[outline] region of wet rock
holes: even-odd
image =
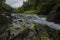
[[[23,31],[23,32],[14,37],[12,40],[60,40],[59,36],[60,38],[60,31],[49,28],[47,25],[41,24],[36,24],[35,29],[35,30],[28,29]]]
[[[33,40],[38,40],[36,39],[41,40],[46,40],[44,39],[49,40],[60,40],[59,36],[60,38],[60,33],[59,35],[60,31],[49,28],[48,26],[43,24],[41,25],[42,24],[37,24],[36,26],[36,30],[37,34],[30,39]]]
[[[31,24],[30,26],[27,26],[28,24],[23,22],[23,24],[26,24],[26,26],[23,25],[21,23],[20,25],[22,25],[21,27],[25,27],[23,28],[22,32],[20,28],[19,29],[16,29],[15,27],[10,27],[10,28],[9,27],[6,33],[3,33],[2,36],[0,35],[0,38],[2,38],[1,40],[3,39],[3,40],[6,40],[8,38],[8,40],[60,40],[59,36],[60,37],[60,31],[54,29],[52,29],[46,25],[43,24],[34,23],[34,25]],[[27,28],[25,28],[27,26]],[[5,39],[3,39],[4,37]],[[30,24],[30,23],[29,23]],[[32,25],[32,26],[31,25]],[[34,27],[33,27],[34,26]],[[30,27],[31,27],[31,28]],[[33,28],[33,29],[32,29]],[[9,31],[8,31],[9,30]],[[3,35],[4,34],[4,35]]]
[[[34,35],[34,32],[28,29],[24,31],[13,38],[12,40],[25,40],[30,37]]]

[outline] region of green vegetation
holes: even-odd
[[[23,13],[25,14],[35,14],[36,12],[36,10],[28,10]]]
[[[35,30],[35,24],[33,23],[31,23],[29,28],[33,30]]]
[[[12,8],[8,5],[3,2],[0,2],[0,14],[4,13],[11,12],[11,10]]]
[[[18,9],[12,8],[12,13],[20,13],[20,11]]]
[[[22,5],[22,7],[18,8],[18,10],[20,10],[19,12],[21,12],[21,13],[29,13],[30,14],[30,13],[33,13],[34,14],[35,13],[35,14],[44,14],[44,15],[48,15],[49,13],[56,4],[58,5],[59,4],[60,5],[59,3],[60,1],[58,0],[56,1],[56,0],[28,0],[28,1],[24,2],[24,4]],[[33,10],[32,9],[33,9]],[[31,11],[32,10],[32,11]],[[36,10],[36,11],[35,10]],[[35,11],[35,12],[34,12]]]

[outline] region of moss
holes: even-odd
[[[30,9],[32,10],[28,10],[23,13],[27,14],[35,14],[36,12],[36,10]]]
[[[41,38],[41,40],[50,40],[49,37],[45,36],[47,35],[42,35]]]
[[[45,36],[47,35],[41,35],[43,36],[40,35],[36,35],[38,36],[34,36],[28,39],[31,40],[50,40],[49,37]]]
[[[24,29],[21,33],[29,32],[28,31],[28,29]]]
[[[30,29],[36,30],[35,29],[35,24],[33,23],[30,24]]]

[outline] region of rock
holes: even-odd
[[[7,32],[2,34],[2,36],[0,35],[0,38],[2,38],[2,39],[0,39],[0,40],[6,40],[7,38],[8,40],[60,40],[60,31],[52,29],[46,25],[43,24],[36,24],[36,23],[34,23],[35,25],[32,25],[32,26],[31,25],[30,26],[28,26],[28,28],[25,29],[25,27],[24,27],[24,30],[21,31],[20,29],[17,29],[13,27],[9,27],[9,28],[7,28],[8,30],[6,31]],[[33,31],[32,28],[29,28],[31,26],[32,27],[34,28]],[[5,39],[3,39],[4,37]],[[34,27],[33,26],[34,26]]]
[[[12,40],[60,40],[59,36],[60,38],[60,31],[49,28],[47,25],[41,24],[43,25],[40,24],[36,24],[35,28],[36,26],[35,31],[29,29],[25,30],[21,33],[14,37]],[[31,33],[32,33],[32,34],[31,35]],[[35,33],[36,33],[36,34],[35,35]]]
[[[10,18],[5,17],[7,16],[1,15],[0,16],[0,26],[3,25],[7,25],[12,23],[12,19]]]
[[[60,40],[59,36],[60,38],[60,31],[49,28],[48,26],[43,24],[41,25],[42,24],[37,24],[36,26],[36,30],[37,34],[31,38],[29,39],[33,40],[32,39],[34,40],[38,40],[36,39],[41,40]],[[33,38],[34,38],[35,39],[33,39]]]
[[[60,6],[56,5],[55,5],[50,12],[47,17],[47,21],[58,23],[60,23]]]

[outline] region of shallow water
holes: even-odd
[[[28,15],[30,14],[12,14],[12,16],[16,18],[17,21],[21,20],[21,19],[26,21],[27,22],[33,22],[41,24],[45,24],[49,26],[51,28],[58,30],[60,30],[60,25],[58,24],[56,24],[52,22],[47,22],[46,20],[46,16],[45,18],[43,17],[39,17],[35,14],[31,15],[33,14]]]

